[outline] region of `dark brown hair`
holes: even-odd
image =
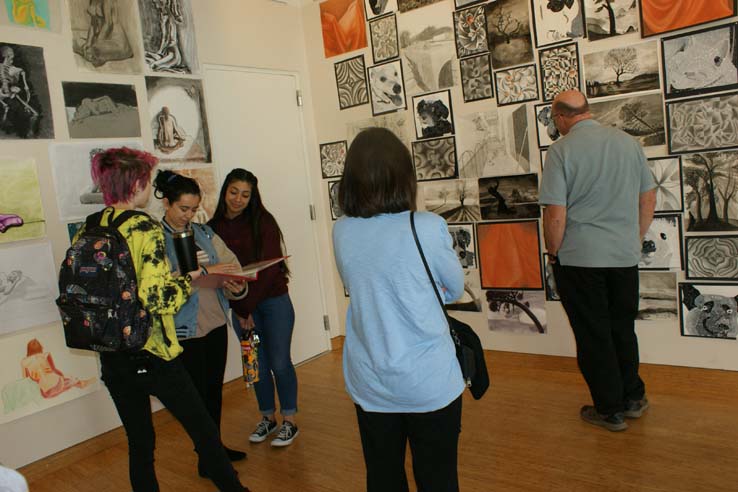
[[[367,218],[384,213],[396,213],[416,209],[417,180],[409,151],[394,133],[384,128],[370,128],[360,132],[353,141],[348,151],[344,168],[344,173],[339,184],[338,197],[339,206],[346,216]]]

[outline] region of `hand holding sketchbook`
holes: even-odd
[[[224,282],[228,280],[243,281],[255,281],[258,277],[258,272],[278,263],[284,260],[290,256],[283,256],[275,258],[252,263],[243,266],[240,273],[230,274],[214,273],[201,276],[194,281],[193,285],[197,287],[218,288],[222,287]]]

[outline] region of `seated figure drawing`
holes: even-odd
[[[103,66],[106,62],[125,60],[133,57],[133,50],[119,18],[118,6],[115,0],[90,0],[86,13],[89,17],[89,26],[84,37],[75,38],[73,45],[73,51],[96,67]]]
[[[191,71],[184,61],[180,47],[180,30],[185,21],[180,0],[152,0],[158,14],[161,40],[156,51],[146,49],[146,60],[151,70],[156,71],[182,73],[190,73]]]
[[[47,399],[52,398],[72,388],[84,388],[94,382],[95,378],[83,379],[72,377],[67,377],[55,366],[52,355],[48,352],[44,352],[43,347],[39,341],[34,338],[29,341],[27,345],[27,355],[21,361],[21,366],[23,377],[29,378],[38,384],[42,397]]]
[[[157,119],[158,129],[156,133],[155,145],[159,151],[166,153],[170,153],[175,151],[184,146],[186,140],[184,132],[179,126],[175,117],[170,112],[168,107],[164,106],[158,114]]]
[[[22,138],[32,137],[37,130],[38,126],[39,111],[33,107],[31,97],[33,92],[28,83],[26,71],[14,64],[15,52],[10,46],[5,45],[0,48],[0,56],[2,60],[0,67],[0,109],[2,113],[1,124],[4,130],[17,135]]]
[[[18,25],[22,25],[43,28],[47,27],[47,23],[41,16],[37,15],[35,0],[12,0],[12,21]]]

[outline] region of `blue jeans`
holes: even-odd
[[[260,413],[265,416],[270,416],[276,412],[276,405],[274,392],[276,388],[280,404],[280,413],[284,416],[290,416],[297,413],[297,378],[290,351],[295,318],[294,309],[288,293],[280,296],[269,298],[258,304],[252,315],[255,326],[255,331],[261,341],[258,348],[259,380],[254,385]]]

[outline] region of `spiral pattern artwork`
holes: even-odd
[[[478,100],[493,98],[493,94],[489,56],[487,53],[479,56],[467,58],[460,61],[461,76],[462,82],[462,89],[465,103]]]
[[[720,237],[687,237],[687,278],[693,279],[697,278],[714,279],[738,279],[738,236],[724,236]]]
[[[455,141],[454,137],[446,137],[442,138],[413,142],[412,147],[416,171],[417,180],[428,180],[450,178],[458,176],[457,167]]]
[[[365,71],[364,55],[361,55],[350,59],[335,63],[334,66],[338,93],[339,105],[341,110],[360,105],[369,103]]]

